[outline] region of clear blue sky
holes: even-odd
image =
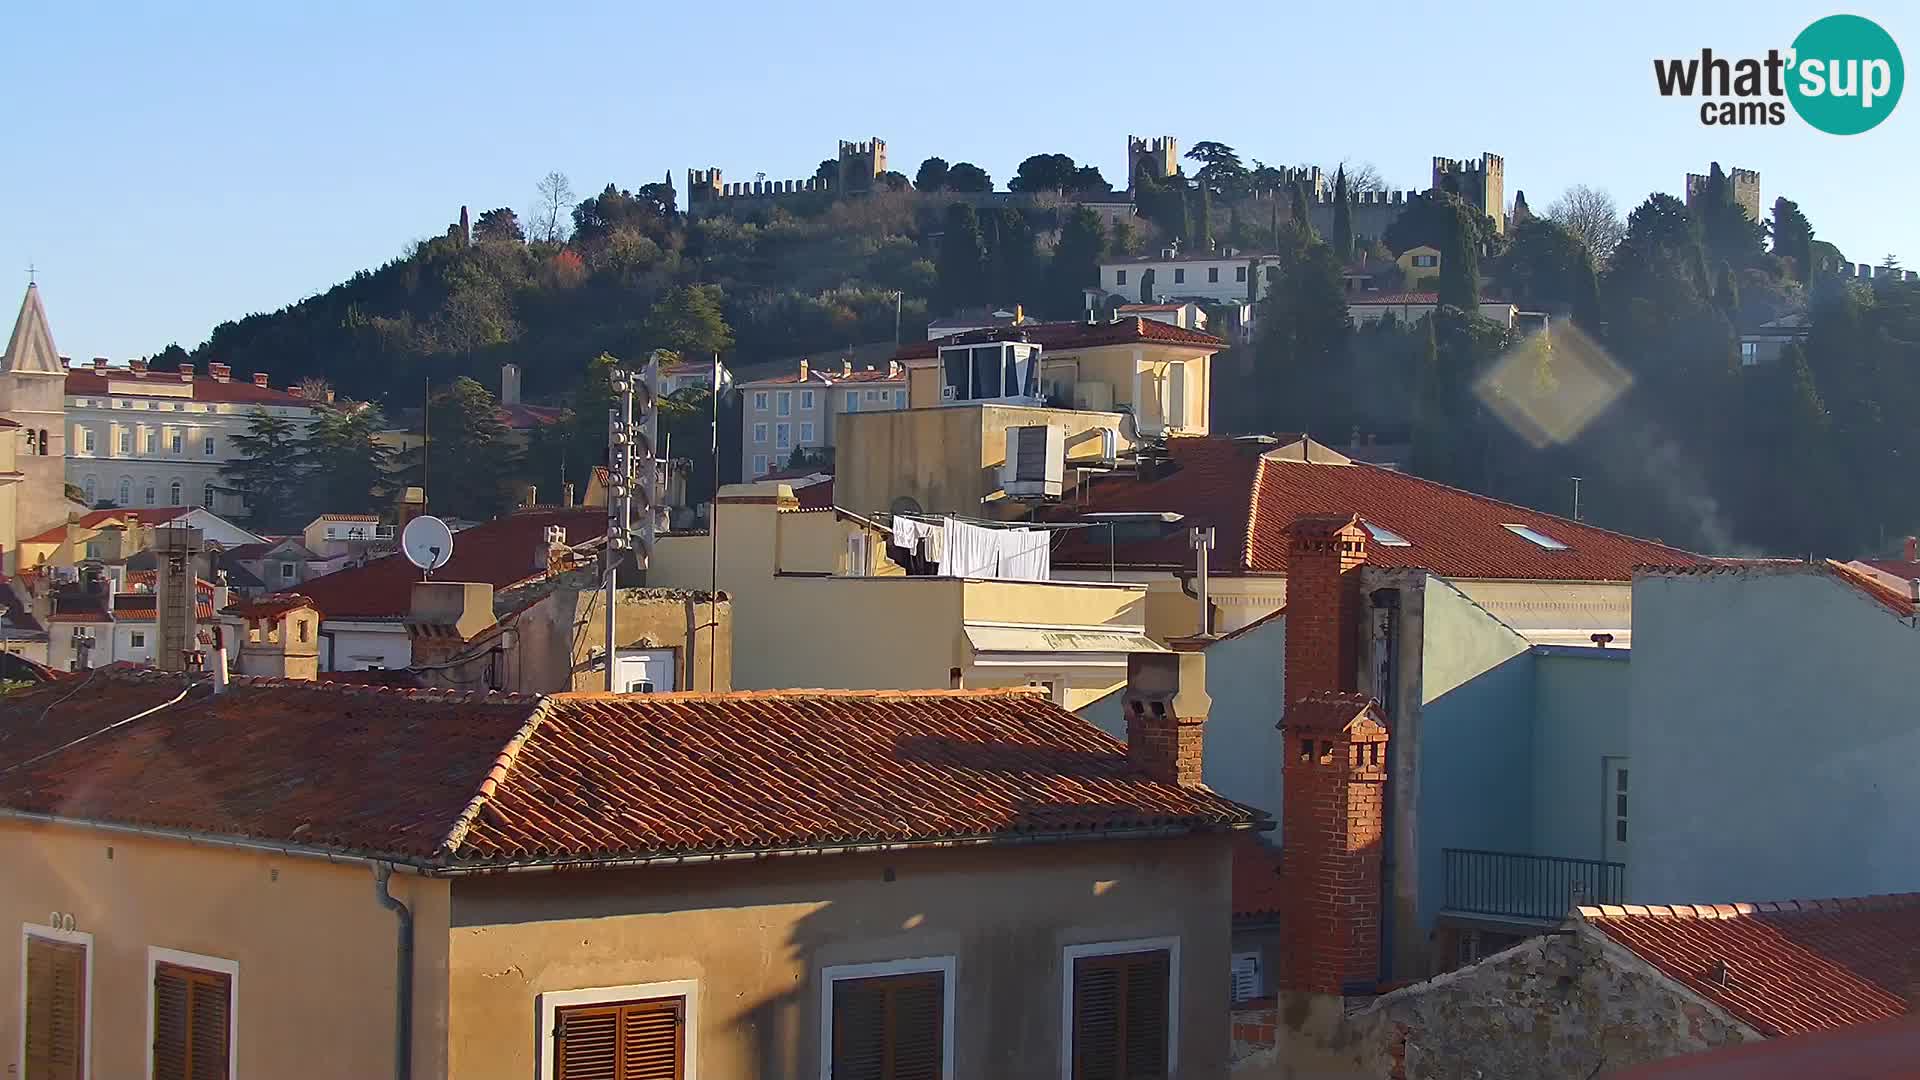
[[[15,5],[7,12],[0,134],[0,319],[10,319],[32,261],[63,353],[123,359],[202,341],[217,322],[288,304],[400,253],[409,241],[442,231],[460,207],[530,206],[537,177],[558,168],[582,195],[612,181],[629,188],[672,172],[684,199],[684,169],[718,164],[730,179],[805,177],[841,138],[885,138],[892,167],[908,174],[929,154],[982,164],[1001,185],[1025,155],[1061,151],[1120,180],[1127,133],[1221,140],[1271,164],[1373,161],[1394,187],[1426,187],[1430,156],[1504,155],[1508,197],[1521,188],[1539,210],[1573,182],[1607,188],[1625,212],[1654,190],[1679,193],[1684,174],[1713,160],[1760,170],[1766,203],[1783,193],[1800,201],[1819,234],[1862,262],[1892,253],[1920,268],[1920,90],[1874,131],[1847,139],[1823,135],[1792,119],[1785,128],[1702,128],[1693,105],[1654,93],[1653,56],[1750,55],[1785,46],[1812,19],[1846,9],[1876,19],[1920,66],[1920,6],[1875,0],[1848,8],[1779,3],[1487,4],[1437,17],[1426,4],[1012,4],[782,3],[416,3]]]

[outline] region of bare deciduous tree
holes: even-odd
[[[534,211],[530,216],[533,236],[548,242],[563,240],[569,231],[570,220],[569,216],[575,197],[567,176],[559,171],[552,171],[545,176],[536,184],[537,200]]]
[[[1387,185],[1377,167],[1372,162],[1356,162],[1349,159],[1342,162],[1337,168],[1344,168],[1349,192],[1355,193],[1387,190]],[[1336,170],[1325,170],[1330,174]]]
[[[1547,209],[1546,216],[1566,229],[1584,243],[1598,266],[1604,266],[1624,234],[1625,226],[1610,195],[1604,190],[1576,184],[1568,189]]]

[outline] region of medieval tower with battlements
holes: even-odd
[[[1758,171],[1735,167],[1725,173],[1732,188],[1733,200],[1746,214],[1749,219],[1759,223],[1761,219],[1760,175]],[[1685,186],[1685,202],[1689,208],[1693,207],[1698,196],[1706,190],[1711,174],[1687,174]]]
[[[1157,179],[1166,179],[1173,176],[1179,169],[1178,141],[1174,136],[1162,136],[1149,139],[1129,135],[1127,142],[1127,178],[1128,190],[1132,190],[1135,178],[1143,172]]]
[[[838,143],[838,159],[837,190],[843,194],[869,193],[874,189],[877,178],[888,170],[885,142],[877,137],[867,141],[852,142],[843,140]]]
[[[1478,208],[1490,218],[1498,235],[1506,232],[1503,161],[1499,155],[1484,153],[1477,159],[1455,159],[1436,157],[1432,159],[1432,189],[1454,191],[1469,204]]]

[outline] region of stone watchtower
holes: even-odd
[[[1735,167],[1726,172],[1733,200],[1746,214],[1751,221],[1759,222],[1761,211],[1760,175],[1759,171]],[[1710,180],[1710,174],[1687,174],[1685,190],[1687,207],[1692,208],[1696,200],[1706,189]]]
[[[1432,188],[1455,190],[1465,201],[1481,210],[1492,220],[1496,233],[1505,234],[1507,225],[1505,210],[1503,160],[1499,155],[1484,152],[1477,161],[1472,159],[1461,160],[1439,157],[1432,158]]]
[[[842,140],[838,144],[838,164],[836,190],[843,194],[865,193],[874,190],[878,176],[888,170],[885,143],[878,137],[869,141],[855,142]]]
[[[1173,176],[1179,170],[1177,138],[1170,136],[1155,137],[1151,139],[1129,135],[1127,149],[1127,178],[1128,190],[1132,190],[1135,178],[1143,171],[1157,179],[1165,179]]]
[[[0,417],[19,425],[20,430],[5,429],[0,435],[18,437],[17,466],[23,477],[18,490],[16,522],[20,535],[30,536],[66,521],[66,447],[64,395],[66,371],[53,340],[37,286],[30,283],[0,364]],[[15,553],[10,545],[5,555],[10,559]]]

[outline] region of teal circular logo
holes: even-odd
[[[1900,97],[1905,79],[1901,55],[1891,36],[1874,21],[1855,15],[1833,15],[1816,21],[1803,30],[1793,42],[1792,70],[1787,88],[1790,101],[1801,118],[1815,128],[1829,134],[1852,135],[1871,130],[1890,114]]]

